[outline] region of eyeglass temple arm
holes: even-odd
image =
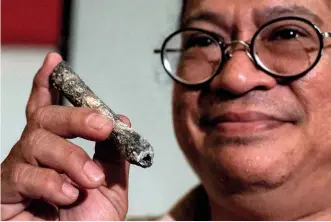
[[[327,32],[323,33],[323,35],[324,38],[329,38],[330,37],[331,39],[331,32]]]
[[[179,52],[182,50],[180,49],[166,49],[165,52]],[[157,54],[163,53],[162,52],[162,50],[160,49],[154,49],[154,53]]]

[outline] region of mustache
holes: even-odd
[[[211,92],[202,92],[199,98],[198,105],[198,116],[197,118],[200,124],[207,124],[217,117],[231,113],[241,113],[250,112],[261,113],[275,118],[276,119],[286,121],[297,122],[305,117],[305,110],[297,100],[293,96],[289,96],[276,94],[272,94],[266,91],[260,90],[255,90],[239,96],[236,96],[225,91]]]

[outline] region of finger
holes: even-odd
[[[38,199],[34,199],[25,211],[21,212],[17,215],[9,220],[13,221],[54,221],[58,220],[58,207],[44,200]]]
[[[64,172],[68,177],[80,186],[86,188],[95,188],[101,184],[104,180],[104,174],[99,167],[95,164],[84,150],[78,146],[68,141],[45,130],[40,129],[34,131],[26,138],[22,139],[22,151],[25,161],[34,165],[39,165],[53,169],[60,173]]]
[[[49,53],[45,58],[44,62],[42,66],[38,71],[34,78],[31,92],[30,97],[28,101],[26,112],[26,113],[28,119],[32,113],[38,108],[43,106],[50,105],[55,99],[53,94],[52,96],[52,90],[54,93],[54,90],[50,89],[49,81],[49,77],[51,73],[57,64],[62,61],[62,57],[59,54],[55,53]]]
[[[38,127],[65,138],[81,137],[87,139],[95,141],[100,141],[104,140],[108,137],[111,132],[112,128],[112,120],[97,111],[93,109],[87,108],[80,108],[65,106],[46,106],[36,110],[32,115],[30,119],[30,123],[35,125]]]
[[[12,185],[23,198],[42,199],[52,203],[56,205],[67,205],[73,203],[78,197],[79,193],[78,189],[74,187],[70,184],[63,180],[61,176],[55,171],[50,169],[36,167],[28,164],[17,164],[13,170],[12,181]]]
[[[128,185],[129,169],[130,165],[124,158],[118,150],[108,141],[96,143],[96,151],[94,156],[94,160],[103,171],[105,174],[105,182],[102,187],[99,188],[100,192],[109,199],[117,210],[118,213],[124,218],[126,214],[128,205]]]
[[[123,115],[119,115],[120,120],[126,124],[130,127],[131,127],[131,123],[129,119],[129,118]]]
[[[11,219],[16,216],[16,215],[20,213],[29,206],[31,200],[29,199],[27,199],[23,201],[18,203],[9,204],[5,204],[6,201],[2,201],[1,208],[1,219],[2,221]]]

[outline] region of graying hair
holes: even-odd
[[[182,23],[184,18],[185,11],[188,3],[188,0],[182,0],[182,4],[181,8],[180,19],[179,27],[182,27]],[[330,10],[331,10],[331,0],[325,0],[326,3]]]
[[[184,18],[185,11],[187,6],[188,0],[182,0],[182,4],[180,14],[179,27],[182,28],[182,26]]]

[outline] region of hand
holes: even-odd
[[[104,141],[111,132],[112,128],[112,122],[94,110],[85,108],[65,107],[52,105],[58,96],[50,86],[48,80],[49,76],[54,68],[62,59],[57,53],[51,53],[46,57],[43,65],[35,76],[31,94],[26,108],[27,124],[20,139],[14,146],[8,156],[1,165],[1,220],[124,220],[126,215],[128,206],[127,202],[129,164],[112,145]],[[80,137],[91,140],[97,141],[93,161],[82,148],[65,139],[74,137]],[[122,116],[122,121],[130,124],[128,119]]]

